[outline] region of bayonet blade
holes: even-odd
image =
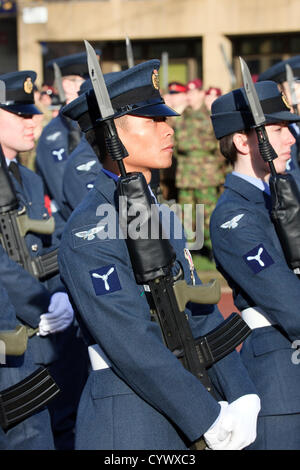
[[[101,68],[95,51],[88,41],[84,40],[85,46],[86,46],[88,67],[90,77],[93,87],[102,118],[105,119],[109,118],[113,118],[114,112],[108,92]]]
[[[66,102],[66,98],[62,83],[62,77],[60,69],[56,62],[53,63],[55,81],[55,85],[57,89],[61,103],[65,103]]]
[[[126,38],[126,50],[127,60],[128,68],[132,68],[134,65],[134,60],[133,51],[132,47],[131,42],[128,36]]]
[[[220,47],[220,49],[226,66],[228,70],[231,80],[231,85],[233,89],[236,85],[236,81],[237,82],[235,74],[233,70],[232,65],[229,61],[227,55],[225,51],[224,45],[221,42]]]
[[[4,103],[6,100],[6,86],[4,81],[0,80],[0,103]]]
[[[161,56],[162,70],[163,74],[162,87],[165,93],[168,89],[168,69],[169,59],[169,55],[167,51],[163,51]]]
[[[296,94],[295,85],[295,81],[292,69],[290,65],[288,64],[285,65],[286,72],[286,76],[290,91],[291,97],[291,103],[293,107],[297,107],[298,102]]]
[[[255,87],[253,82],[251,76],[249,69],[245,61],[239,56],[241,67],[241,69],[244,87],[253,117],[254,121],[257,127],[265,123],[265,118]]]

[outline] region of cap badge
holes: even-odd
[[[155,89],[159,90],[159,75],[157,70],[155,69],[154,68],[152,75],[152,83]]]
[[[30,94],[32,92],[33,88],[33,84],[31,80],[31,77],[27,77],[25,80],[24,85],[24,89],[25,93]]]
[[[291,107],[288,102],[286,95],[283,93],[281,93],[282,99],[284,103],[287,108],[291,109]]]

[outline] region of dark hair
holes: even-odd
[[[98,158],[101,163],[103,162],[107,152],[105,141],[104,130],[104,126],[100,124],[99,126],[92,128],[85,133],[85,136],[88,142],[91,146],[96,154]]]
[[[91,146],[96,154],[100,162],[103,163],[108,153],[107,147],[105,141],[105,133],[104,131],[105,127],[105,123],[99,123],[92,128],[85,132],[85,136],[88,142]],[[119,127],[125,128],[127,122],[127,118],[126,120],[127,115],[125,115],[115,119],[118,123]],[[125,148],[124,151],[125,154]]]
[[[233,138],[234,134],[230,134],[221,138],[219,141],[220,150],[222,154],[225,158],[227,162],[228,164],[229,162],[232,166],[236,163],[237,157],[237,150],[235,145],[233,141]]]
[[[237,160],[237,150],[235,145],[233,141],[233,138],[236,133],[244,134],[248,136],[251,132],[251,129],[247,129],[245,130],[241,130],[228,135],[221,138],[219,141],[220,150],[222,154],[225,158],[227,164],[231,164],[233,167]]]

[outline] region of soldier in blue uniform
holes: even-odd
[[[63,180],[63,193],[65,209],[64,210],[65,214],[70,215],[73,211],[86,195],[94,186],[95,180],[102,166],[97,156],[85,137],[83,136],[79,144],[69,157],[65,169]]]
[[[288,101],[291,108],[291,112],[295,112],[292,107],[291,94],[286,74],[286,64],[289,64],[293,71],[295,81],[294,84],[295,89],[299,102],[297,109],[297,114],[299,114],[300,108],[300,55],[294,56],[286,60],[280,61],[259,75],[258,81],[272,80],[278,84],[279,90],[283,92],[287,98]],[[287,161],[286,171],[292,175],[296,182],[300,191],[300,133],[298,125],[295,123],[291,123],[289,127],[296,140],[296,141],[291,150],[291,158]]]
[[[81,97],[75,102],[81,105],[76,105],[77,113],[75,112],[73,107],[64,109],[62,113],[67,119],[72,119],[77,122],[83,134],[79,144],[69,157],[66,165],[63,180],[63,194],[65,207],[64,212],[69,215],[82,200],[89,191],[93,188],[95,179],[102,167],[99,158],[95,130],[97,126],[97,120],[100,116],[94,93],[85,94],[86,91],[93,87],[89,79],[84,82],[80,88],[80,93]],[[112,73],[105,76],[112,76]]]
[[[47,365],[56,381],[62,389],[61,395],[50,408],[56,443],[59,448],[72,448],[74,436],[73,432],[75,415],[80,392],[86,377],[82,362],[84,357],[79,355],[81,342],[76,341],[73,320],[74,313],[67,294],[61,282],[58,272],[44,281],[39,280],[10,258],[6,251],[0,245],[0,278],[16,311],[19,320],[32,328],[39,328],[38,334],[29,340],[35,364]],[[19,203],[21,208],[25,207],[28,216],[33,219],[46,220],[49,216],[44,204],[44,191],[42,179],[29,169],[19,164],[17,160],[18,152],[31,149],[34,144],[34,121],[33,116],[40,111],[34,106],[33,87],[36,76],[34,71],[19,71],[0,76],[5,86],[5,97],[0,105],[0,143],[8,166]],[[31,230],[25,237],[25,241],[32,258],[42,255],[53,256],[54,262],[59,242],[56,232],[51,235],[42,235]],[[71,384],[75,376],[70,376],[72,369],[71,362],[76,369],[75,382]],[[74,352],[74,342],[78,350],[78,356],[70,357]],[[79,383],[79,391],[75,385],[77,376]],[[70,396],[66,389],[72,387]]]
[[[81,133],[77,123],[59,113],[43,130],[37,146],[36,161],[36,168],[38,173],[42,178],[45,186],[45,190],[51,199],[53,212],[58,211],[57,217],[61,216],[66,221],[68,214],[64,213],[63,196],[63,175],[68,157],[78,144],[81,138]],[[62,85],[65,95],[65,103],[68,104],[77,97],[81,85],[84,81],[85,76],[88,74],[86,52],[61,57],[53,60],[47,63],[47,67],[52,67],[55,62],[60,70],[62,77]]]
[[[151,320],[150,308],[145,295],[145,287],[136,283],[125,239],[114,226],[118,227],[118,202],[116,198],[116,186],[119,176],[118,166],[101,147],[100,154],[103,166],[90,192],[73,212],[66,225],[59,254],[61,275],[78,310],[80,322],[88,343],[92,369],[80,401],[76,430],[76,449],[184,449],[204,434],[208,447],[215,449],[240,449],[255,439],[256,420],[259,409],[259,399],[235,350],[212,367],[210,373],[221,404],[212,396],[195,376],[187,371],[164,344],[158,324]],[[159,60],[151,60],[114,75],[111,79],[106,81],[115,112],[114,116],[119,137],[129,155],[123,160],[127,172],[142,171],[149,185],[152,168],[165,168],[171,165],[173,148],[173,130],[166,121],[166,117],[178,115],[166,106],[159,92],[158,78]],[[192,303],[186,311],[194,334],[201,335],[222,322],[222,316],[215,305],[200,306]],[[185,258],[185,241],[181,224],[175,217],[175,226],[170,229],[170,240],[177,256],[173,274],[182,266],[186,282],[192,284],[193,265]],[[78,117],[80,113],[76,106],[85,101],[80,97],[63,110]],[[175,237],[173,230],[178,234],[178,223],[182,237]],[[168,217],[171,211],[165,206],[164,212]],[[103,147],[105,140],[99,138],[99,146]],[[100,122],[100,136],[103,129]],[[200,282],[195,274],[195,282]]]
[[[258,422],[257,439],[250,449],[299,449],[300,415],[300,396],[299,391],[300,369],[293,359],[293,342],[300,337],[300,323],[298,309],[300,298],[300,281],[287,264],[270,216],[271,202],[269,186],[270,168],[260,155],[253,119],[244,88],[240,88],[224,95],[216,100],[212,106],[212,121],[216,137],[220,140],[220,149],[224,156],[233,166],[233,172],[227,175],[225,182],[225,190],[219,200],[211,218],[210,227],[211,238],[216,265],[233,290],[234,302],[245,320],[253,330],[242,346],[241,356],[261,398],[261,410]],[[299,116],[291,113],[274,81],[262,81],[255,85],[266,120],[266,128],[269,139],[278,156],[273,162],[278,173],[283,173],[291,153],[291,148],[295,140],[289,129],[289,123],[300,121]]]
[[[48,410],[44,408],[7,431],[4,433],[0,428],[0,450],[54,450],[54,444],[51,426],[50,417]],[[18,356],[6,355],[1,348],[0,374],[0,393],[7,388],[19,383],[37,369],[34,363],[29,343],[28,348],[22,356]],[[15,310],[8,297],[7,292],[0,282],[0,297],[1,301],[0,326],[0,330],[14,330],[16,326],[20,323],[17,319]]]

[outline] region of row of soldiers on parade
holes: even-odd
[[[180,109],[170,102],[174,95],[204,94],[200,80],[193,81],[163,99],[159,84],[159,60],[155,59],[103,76],[95,52],[87,42],[87,52],[57,58],[47,65],[59,71],[61,81],[57,95],[47,106],[48,122],[43,128],[41,108],[50,94],[46,89],[36,101],[35,72],[26,70],[0,75],[0,185],[1,237],[0,289],[1,297],[0,334],[1,358],[0,377],[0,448],[20,450],[80,449],[89,450],[270,449],[300,449],[300,415],[298,341],[300,337],[298,260],[293,250],[298,241],[297,226],[300,207],[298,153],[299,115],[292,105],[299,87],[300,55],[277,64],[261,74],[255,86],[245,71],[245,86],[213,98],[208,120],[193,106]],[[207,204],[213,199],[215,207],[205,227],[210,254],[232,290],[235,304],[239,312],[225,321],[217,305],[220,298],[217,283],[202,284],[196,273],[181,222],[166,204],[158,204],[154,174],[170,172],[174,150],[176,154],[180,201]],[[145,208],[145,224],[157,223],[159,237],[140,239],[125,226],[118,200],[127,196],[126,223],[144,228],[144,222],[130,212],[136,201]],[[221,155],[233,168],[221,182]],[[286,82],[286,64],[293,70],[292,94]],[[112,220],[119,229],[110,231]],[[292,243],[284,241],[292,234]],[[236,349],[242,343],[241,353]]]

